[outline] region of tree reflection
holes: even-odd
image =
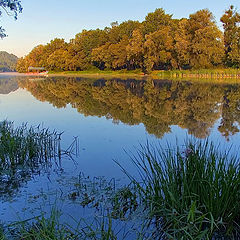
[[[188,133],[198,138],[206,138],[209,134],[211,129],[219,118],[221,118],[221,123],[218,129],[224,137],[228,138],[239,131],[238,127],[240,114],[240,85],[219,84],[196,82],[144,79],[146,80],[124,79],[113,78],[109,80],[103,78],[95,80],[93,79],[70,77],[59,77],[57,78],[49,78],[43,81],[26,80],[19,82],[20,86],[27,89],[40,101],[48,101],[56,107],[61,108],[65,107],[70,104],[79,111],[78,112],[87,116],[96,116],[110,118],[115,122],[121,122],[129,125],[133,125],[143,123],[148,133],[153,134],[160,139],[167,133],[171,132],[171,126],[175,125],[188,130]]]

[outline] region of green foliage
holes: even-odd
[[[49,218],[47,218],[43,215],[39,217],[36,217],[35,222],[31,224],[25,223],[27,222],[19,223],[20,227],[18,231],[17,230],[15,234],[15,239],[36,240],[55,240],[76,239],[72,237],[72,236],[71,232],[59,223],[59,212],[53,209],[51,213]]]
[[[4,227],[5,233],[0,233],[0,240],[17,240],[21,239],[28,240],[94,240],[98,239],[105,240],[117,240],[117,233],[114,232],[112,220],[113,220],[110,216],[102,217],[102,219],[93,219],[93,223],[89,223],[84,219],[80,218],[76,228],[71,227],[66,223],[60,223],[61,212],[54,207],[53,207],[49,215],[43,213],[39,216],[27,220],[16,222]]]
[[[210,68],[221,64],[223,59],[224,53],[224,47],[222,39],[222,32],[218,28],[213,18],[212,13],[205,9],[196,12],[196,13],[190,15],[189,21],[186,25],[189,42],[190,58],[190,67],[199,69],[200,68]]]
[[[173,24],[172,15],[166,14],[165,11],[161,8],[159,8],[154,11],[155,12],[149,13],[146,17],[144,23],[143,21],[144,33],[147,34],[152,33],[159,30],[163,27],[166,26],[170,26]]]
[[[173,44],[174,40],[172,35],[171,32],[171,28],[169,27],[162,27],[161,29],[152,33],[148,35],[146,35],[146,40],[144,45],[146,49],[145,62],[145,64],[147,72],[151,72],[152,69],[167,69],[172,66],[170,61],[173,61]]]
[[[130,177],[137,187],[139,191],[139,196],[143,204],[150,208],[152,218],[155,218],[159,233],[171,239],[216,239],[216,237],[228,237],[232,239],[237,239],[240,230],[238,225],[240,213],[239,211],[240,207],[240,176],[239,161],[237,157],[233,157],[226,153],[222,153],[212,144],[207,141],[205,142],[187,142],[184,148],[177,147],[176,149],[164,149],[160,146],[154,146],[150,145],[142,146],[137,155],[131,158],[137,168],[139,173],[140,179],[130,176]]]

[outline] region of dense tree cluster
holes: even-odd
[[[218,129],[221,134],[228,139],[232,135],[239,132],[240,116],[240,89],[239,85],[221,84],[195,82],[152,80],[137,80],[125,79],[127,80],[113,79],[108,80],[102,79],[97,80],[82,78],[72,78],[61,77],[53,79],[51,78],[41,81],[32,81],[26,79],[19,82],[20,87],[25,88],[33,94],[39,101],[47,101],[59,108],[65,107],[70,104],[85,116],[97,116],[112,119],[114,123],[122,122],[126,124],[133,125],[143,123],[148,133],[153,134],[158,137],[162,137],[166,133],[171,132],[171,126],[175,125],[188,130],[188,133],[198,138],[206,138],[209,134],[211,129],[219,118],[221,120]]]
[[[98,29],[94,30],[84,30],[67,43],[62,39],[55,39],[46,45],[40,45],[36,47],[25,57],[19,60],[17,70],[20,72],[25,72],[29,66],[41,67],[45,67],[49,70],[62,71],[70,70],[75,71],[87,70],[97,68],[101,70],[108,69],[116,70],[123,69],[132,70],[141,68],[144,72],[149,72],[153,70],[172,69],[209,68],[221,66],[235,67],[239,67],[240,61],[240,28],[239,24],[240,20],[240,16],[236,11],[232,5],[224,14],[221,19],[224,29],[224,35],[217,26],[213,16],[209,10],[205,9],[198,11],[187,18],[181,19],[174,19],[162,9],[157,9],[153,12],[148,14],[143,22],[133,21],[129,20],[120,24],[117,22],[112,23],[111,27],[107,27],[103,30]]]

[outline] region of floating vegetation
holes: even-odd
[[[118,188],[118,181],[114,178],[109,181],[104,177],[97,177],[91,178],[88,176],[86,176],[81,172],[78,177],[74,177],[65,183],[69,189],[68,195],[68,199],[77,203],[84,207],[94,208],[98,210],[106,209],[110,209],[112,204],[112,199],[116,192]]]
[[[77,178],[72,178],[70,182],[69,180],[66,185],[68,185],[70,189],[69,193],[67,195],[69,200],[79,204],[83,207],[86,207],[95,209],[102,214],[110,214],[112,218],[117,219],[126,220],[130,217],[132,217],[132,213],[136,212],[138,205],[136,190],[132,185],[126,186],[122,186],[117,180],[113,178],[109,181],[104,177],[98,177],[90,178],[88,175],[87,177],[81,172]]]

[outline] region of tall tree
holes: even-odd
[[[134,21],[130,20],[122,23],[120,25],[116,22],[115,22],[111,24],[112,28],[108,29],[106,29],[108,33],[109,42],[113,43],[117,43],[121,41],[121,40],[125,35],[129,38],[131,38],[134,30],[138,29],[141,25],[141,23],[137,21]]]
[[[107,43],[103,45],[98,48],[93,49],[92,54],[92,60],[97,67],[104,69],[105,67],[107,68],[118,69],[129,68],[129,63],[127,59],[127,47],[129,43],[129,39],[128,39],[127,35],[124,35],[122,39],[119,43],[111,44],[112,43]]]
[[[224,33],[225,54],[225,62],[227,66],[232,67],[240,67],[240,26],[239,28],[240,20],[240,15],[234,8],[234,6],[230,6],[228,10],[226,10],[224,14],[221,18],[221,22],[223,23]]]
[[[223,38],[222,33],[217,26],[214,20],[212,13],[208,9],[204,9],[190,15],[189,19],[186,26],[187,28],[187,32],[190,43],[190,66],[194,68],[210,68],[217,65],[222,63],[224,52]]]
[[[166,14],[164,10],[161,8],[159,8],[154,11],[155,12],[150,13],[146,16],[145,20],[143,23],[144,29],[144,33],[147,34],[154,32],[158,30],[163,26],[170,26],[172,23],[172,15]]]
[[[129,42],[129,43],[126,48],[127,54],[127,58],[132,68],[143,68],[144,66],[144,37],[141,30],[139,29],[137,29],[133,31],[132,37]]]
[[[78,58],[81,63],[82,64],[78,66],[82,70],[84,70],[91,67],[91,63],[92,61],[91,57],[91,53],[93,49],[105,44],[108,40],[108,37],[106,31],[98,29],[95,30],[84,30],[80,33],[75,36],[75,37],[76,38],[71,41],[71,53],[74,58],[78,57],[80,58]]]
[[[177,64],[179,69],[181,69],[185,67],[188,67],[190,63],[190,44],[187,26],[188,22],[188,19],[181,19],[178,23],[178,30],[176,31],[175,32],[174,38],[175,42],[174,48]]]
[[[164,26],[166,27],[163,27],[159,30],[154,32],[147,35],[146,36],[146,41],[144,45],[146,49],[145,60],[145,64],[147,72],[149,72],[154,69],[167,69],[172,67],[173,56],[172,54],[174,46],[174,40],[171,32],[171,28],[168,26]]]

